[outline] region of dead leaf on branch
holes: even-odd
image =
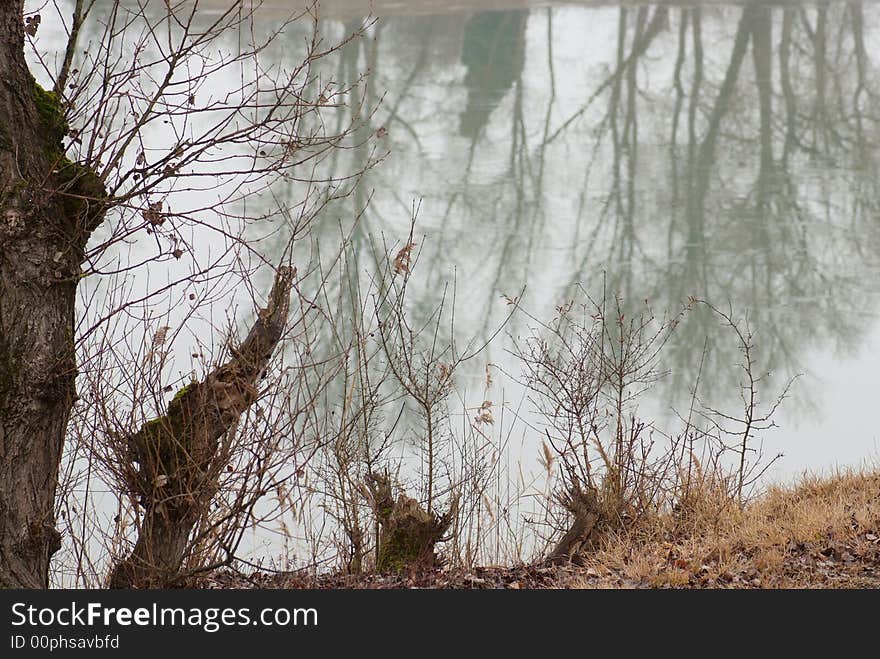
[[[163,203],[162,201],[148,203],[148,208],[142,212],[142,216],[151,226],[158,226],[164,223],[166,216],[162,211]]]
[[[32,37],[36,35],[41,22],[41,14],[37,14],[33,16],[26,17],[25,22],[25,27],[24,29],[25,33]]]
[[[418,245],[414,242],[410,242],[400,249],[395,257],[393,266],[395,274],[409,274],[411,271],[412,250]]]

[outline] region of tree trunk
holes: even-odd
[[[266,309],[261,310],[246,339],[234,350],[232,359],[212,372],[201,382],[191,384],[180,391],[168,406],[166,414],[145,424],[128,442],[127,486],[139,499],[144,511],[139,524],[137,541],[131,553],[116,565],[109,578],[110,588],[159,588],[174,585],[191,545],[190,534],[216,493],[219,475],[229,459],[219,440],[256,398],[256,383],[282,336],[288,313],[290,293],[295,270],[284,266],[278,271]]]
[[[580,552],[590,547],[594,538],[594,532],[601,518],[601,513],[595,490],[590,487],[582,488],[576,479],[567,491],[560,496],[561,502],[574,517],[568,530],[559,541],[548,557],[548,562],[556,564],[562,564],[578,560]]]
[[[60,548],[60,535],[55,528],[54,501],[64,435],[75,394],[74,324],[75,292],[89,234],[101,220],[103,188],[92,172],[65,159],[62,141],[67,128],[56,96],[37,86],[24,60],[23,2],[0,2],[0,587],[47,588],[50,557]]]
[[[431,569],[439,566],[439,560],[435,552],[435,546],[442,541],[458,512],[458,501],[454,500],[448,512],[441,516],[433,512],[428,512],[415,500],[403,494],[394,499],[390,478],[386,475],[368,473],[367,483],[376,516],[382,528],[378,543],[376,571],[381,572],[402,572],[408,570]]]

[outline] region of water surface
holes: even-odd
[[[760,368],[771,374],[759,390],[765,404],[799,375],[774,419],[779,428],[765,434],[765,450],[785,454],[773,473],[778,477],[876,458],[879,440],[871,417],[880,357],[880,193],[878,173],[878,69],[880,6],[872,3],[639,5],[631,3],[522,2],[375,3],[380,20],[365,39],[342,51],[336,70],[344,83],[368,67],[367,95],[382,100],[370,129],[387,128],[388,158],[369,172],[347,213],[368,206],[359,232],[404,239],[414,199],[420,202],[416,232],[422,249],[414,288],[426,310],[453,274],[458,287],[457,336],[485,336],[508,311],[504,299],[527,287],[523,303],[533,315],[549,319],[579,283],[595,295],[604,284],[635,308],[646,299],[654,309],[674,313],[689,296],[706,299],[749,322]],[[709,346],[700,393],[712,406],[734,410],[738,404],[739,354],[736,340],[710,316],[693,313],[680,328],[666,355],[671,375],[656,387],[644,413],[662,420],[670,408],[686,406],[704,345]],[[359,25],[354,2],[324,2],[326,31],[338,34]],[[514,371],[501,341],[483,354],[483,361]],[[528,318],[516,316],[505,330],[515,338],[528,332]],[[492,395],[515,404],[521,393],[510,383]]]

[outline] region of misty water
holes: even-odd
[[[766,454],[784,453],[768,475],[774,479],[877,459],[879,438],[872,418],[880,363],[880,188],[878,184],[880,5],[870,3],[634,5],[630,3],[380,2],[374,6],[379,20],[368,38],[342,52],[336,69],[344,85],[368,67],[368,99],[382,99],[370,128],[386,130],[387,159],[369,171],[350,205],[349,216],[366,207],[358,232],[404,240],[414,201],[418,203],[417,238],[421,252],[413,285],[420,306],[431,310],[444,284],[456,278],[456,337],[484,337],[496,329],[509,310],[505,300],[526,287],[522,304],[534,317],[548,319],[572,297],[576,283],[595,296],[605,286],[633,304],[647,300],[654,311],[675,313],[690,295],[708,300],[748,323],[753,332],[759,370],[771,373],[758,390],[765,405],[797,376],[774,419],[778,427],[761,434]],[[693,314],[680,326],[663,362],[670,372],[641,404],[641,413],[661,426],[687,407],[704,345],[708,347],[699,394],[707,406],[738,410],[741,356],[734,336],[710,316]],[[522,389],[503,376],[519,370],[505,349],[535,324],[517,314],[483,355],[464,397],[468,405],[480,404],[482,364],[498,366],[490,397],[525,415]],[[360,24],[355,2],[323,2],[327,29],[339,34]],[[514,430],[527,454],[537,453],[537,441],[527,428]]]
[[[511,347],[572,300],[617,293],[629,312],[650,308],[660,317],[676,315],[690,298],[706,299],[753,331],[756,372],[769,374],[758,384],[758,405],[765,411],[792,383],[769,428],[754,437],[766,459],[781,453],[764,478],[783,482],[806,470],[817,472],[877,460],[880,444],[873,415],[880,384],[880,2],[639,4],[510,0],[410,1],[322,0],[318,29],[331,42],[372,21],[363,36],[321,61],[321,75],[364,99],[371,113],[347,149],[322,164],[336,178],[367,168],[353,192],[328,206],[315,221],[302,258],[320,244],[329,254],[345,234],[367,280],[377,245],[392,254],[407,241],[414,213],[418,260],[409,285],[409,308],[416,326],[429,319],[444,295],[455,291],[454,327],[442,338],[489,345],[457,373],[451,427],[467,426],[483,399],[494,401],[495,425],[481,429],[506,454],[505,463],[520,485],[539,472],[543,431],[530,406]],[[688,313],[664,349],[662,367],[669,373],[640,398],[638,416],[674,435],[691,402],[694,385],[702,405],[736,415],[741,408],[742,356],[735,336],[712,314]],[[243,323],[232,289],[212,313],[187,317],[185,290],[159,323],[186,327],[174,349],[187,356],[227,319]],[[194,229],[193,258],[169,259],[132,279],[126,291],[161,288],[224,250],[223,237]],[[263,53],[271,66],[294,65],[310,28],[296,24]],[[279,261],[285,240],[283,223],[251,229],[255,247],[270,264]],[[280,182],[247,205],[268,212],[280,198],[295,204],[304,187]],[[296,4],[272,0],[259,8],[255,29],[270,32]],[[126,245],[123,264],[154,259],[157,240],[144,236]],[[251,541],[256,554],[277,554],[277,539],[258,534]],[[210,206],[215,191],[182,193],[193,208]],[[350,120],[351,107],[340,106],[334,117],[340,126]],[[225,3],[202,2],[206,20]],[[193,366],[182,358],[174,367],[184,378]],[[83,299],[102,286],[87,279]],[[514,297],[523,308],[508,319]],[[242,35],[227,36],[230,49]],[[47,23],[40,38],[53,38]],[[212,88],[236,83],[219,79]]]

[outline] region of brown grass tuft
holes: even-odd
[[[638,528],[606,537],[600,550],[587,559],[586,568],[573,577],[567,587],[670,587],[765,588],[880,587],[880,469],[856,471],[840,471],[825,477],[806,475],[793,487],[774,487],[741,509],[723,496],[724,483],[704,482],[699,490],[692,488],[686,506],[678,506],[674,512],[649,521]]]

